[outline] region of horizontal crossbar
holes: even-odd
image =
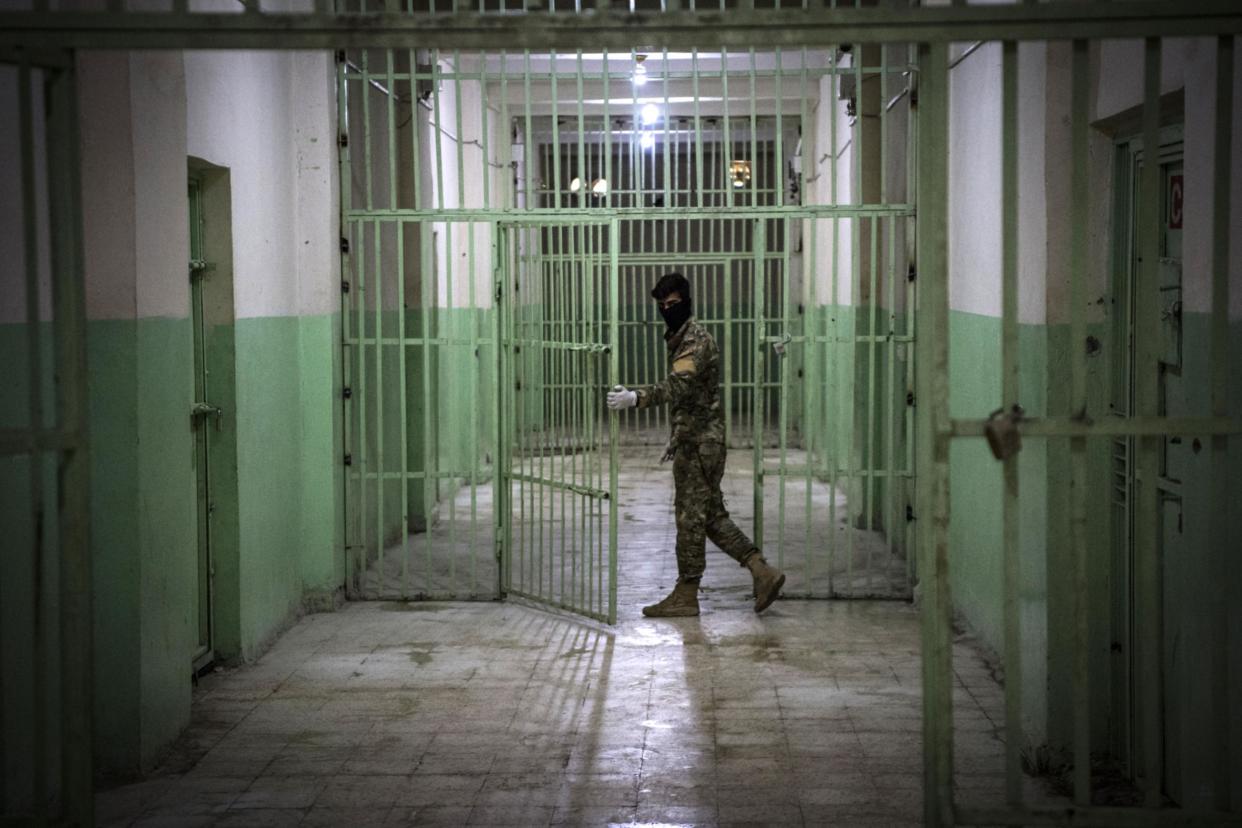
[[[240,13],[21,11],[0,13],[0,46],[130,49],[322,49],[433,46],[443,49],[617,49],[640,48],[791,47],[816,44],[1098,38],[1172,37],[1220,34],[1242,30],[1242,7],[1233,0],[1133,0],[1129,2],[1090,3],[1072,2],[901,7],[774,9],[728,9],[631,12],[607,7],[582,13],[530,14],[465,13],[429,14]]]

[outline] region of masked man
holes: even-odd
[[[762,612],[777,598],[786,576],[768,564],[757,547],[731,520],[725,508],[720,486],[725,467],[726,451],[720,384],[720,360],[717,345],[710,333],[694,319],[689,281],[679,272],[663,275],[651,291],[667,327],[665,334],[671,371],[661,383],[632,390],[617,385],[607,396],[607,405],[614,410],[671,405],[672,435],[661,462],[672,460],[675,490],[677,582],[671,594],[658,603],[643,608],[644,615],[652,617],[699,616],[698,589],[706,565],[705,540],[709,539],[751,572],[754,582],[755,612]]]

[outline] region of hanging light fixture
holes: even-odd
[[[653,103],[646,103],[641,110],[641,120],[644,125],[651,125],[660,119],[660,108]]]
[[[595,180],[592,184],[591,190],[594,195],[601,197],[606,196],[608,192],[608,183],[606,179],[600,178]]]
[[[578,177],[574,177],[570,183],[569,188],[571,193],[578,194],[582,188],[582,180]]]
[[[750,182],[751,178],[751,163],[747,160],[735,160],[731,162],[730,173],[733,187],[740,189]]]
[[[640,87],[646,84],[648,80],[647,70],[644,64],[645,59],[647,58],[647,54],[639,54],[635,56],[635,65],[632,74],[632,82],[635,87]]]

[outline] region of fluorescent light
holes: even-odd
[[[648,80],[647,68],[640,63],[635,66],[632,77],[633,86],[640,87],[646,84]]]
[[[640,140],[640,145],[642,149],[652,149],[655,145],[655,135],[651,132],[642,132]]]
[[[660,109],[653,103],[646,103],[641,110],[641,120],[644,125],[650,125],[655,123],[660,117]]]

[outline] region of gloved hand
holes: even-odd
[[[637,395],[636,391],[626,389],[624,386],[617,385],[607,395],[607,407],[613,410],[621,410],[637,406]]]
[[[674,460],[676,452],[676,446],[671,440],[666,446],[659,462],[662,464]]]

